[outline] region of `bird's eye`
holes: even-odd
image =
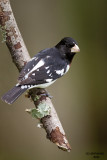
[[[66,44],[67,47],[70,48],[74,47],[75,44]]]
[[[66,47],[71,48],[71,45],[70,44],[66,44]]]

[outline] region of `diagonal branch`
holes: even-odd
[[[9,0],[0,0],[0,29],[2,32],[3,37],[3,41],[5,41],[7,46],[8,47],[14,63],[17,67],[17,68],[20,72],[26,62],[27,63],[30,59],[30,57],[19,30],[14,17]],[[47,135],[47,138],[57,145],[57,146],[63,150],[68,151],[72,150],[66,138],[65,133],[60,122],[56,112],[52,103],[49,97],[46,97],[44,93],[46,93],[47,92],[43,89],[33,89],[29,91],[29,94],[33,101],[37,110],[42,103],[42,107],[45,103],[45,106],[49,106],[50,110],[49,113],[43,116],[38,118],[43,125],[43,127],[46,131]],[[33,111],[31,110],[26,110],[31,113]]]

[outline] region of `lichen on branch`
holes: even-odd
[[[6,42],[7,34],[6,30],[6,26],[1,26],[0,24],[0,29],[2,37],[2,43]]]

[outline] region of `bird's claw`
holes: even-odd
[[[51,96],[49,92],[45,91],[47,92],[41,94],[41,96],[45,96],[50,98],[51,99],[54,97],[52,96]]]

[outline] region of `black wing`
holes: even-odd
[[[29,73],[36,64],[40,61],[41,57],[40,55],[42,54],[38,53],[39,54],[35,55],[36,56],[32,58],[24,67],[21,71],[19,75],[18,80],[19,82],[23,80],[24,76]]]
[[[28,84],[35,85],[42,84],[54,81],[55,80],[58,78],[60,78],[66,71],[68,63],[66,62],[64,61],[66,60],[61,59],[61,57],[58,51],[54,48],[52,49],[48,49],[44,50],[39,53],[30,61],[29,61],[21,72],[19,76],[19,82],[22,86],[24,84]],[[39,63],[41,64],[40,67],[36,67]]]

